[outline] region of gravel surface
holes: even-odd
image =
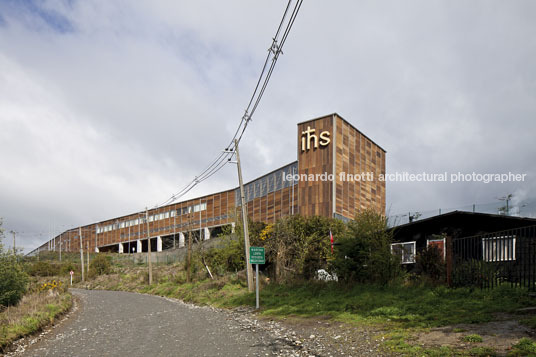
[[[18,343],[8,356],[219,356],[370,356],[382,355],[378,351],[379,342],[374,339],[374,333],[333,323],[313,320],[277,321],[266,319],[260,319],[247,308],[224,310],[187,304],[175,299],[126,292],[71,289],[78,302],[64,321],[35,337],[28,338]]]

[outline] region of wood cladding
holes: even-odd
[[[326,146],[313,147],[308,150],[302,150],[301,143],[303,137],[309,128],[314,129],[317,134],[326,131],[332,133],[333,125],[332,115],[298,124],[298,174],[302,177],[312,175],[316,178],[316,175],[329,174],[333,174],[332,156],[333,158],[333,135],[331,135],[331,143]],[[308,216],[320,215],[321,216],[332,217],[332,185],[330,181],[314,180],[304,180],[300,179],[298,182],[298,210],[301,215]]]
[[[379,174],[385,175],[385,151],[366,136],[342,118],[336,115],[335,119],[336,135],[336,155],[335,164],[336,168],[335,183],[336,196],[335,203],[335,213],[352,219],[359,211],[370,208],[384,215],[385,211],[385,181],[379,181]],[[350,174],[352,179],[359,175],[359,179],[348,180],[346,174]]]
[[[305,216],[345,217],[352,220],[359,211],[370,208],[385,215],[385,181],[378,180],[378,176],[385,173],[385,151],[339,115],[332,114],[297,124],[297,152],[298,162],[292,163],[246,184],[247,213],[250,220],[271,223],[282,217],[298,213]],[[240,203],[236,189],[222,192],[150,210],[149,215],[163,215],[149,222],[149,235],[153,237],[170,235],[201,228],[222,226],[237,221]],[[147,238],[147,223],[133,225],[123,223],[145,217],[145,211],[81,227],[84,244],[89,243],[90,251],[95,251],[95,247],[105,247],[123,242],[134,241]],[[65,232],[41,246],[38,250],[59,250],[61,241],[62,251],[76,251],[80,249],[78,234],[78,228]],[[374,180],[347,180],[340,176],[342,173],[352,175],[370,173]],[[292,173],[298,174],[300,179],[296,181],[283,180],[283,176]],[[184,212],[196,205],[204,208],[189,214]],[[97,227],[113,226],[113,229],[97,233]],[[332,175],[330,179],[319,179],[319,175]],[[313,176],[313,180],[301,179],[304,175],[308,177]]]

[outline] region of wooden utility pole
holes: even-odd
[[[89,242],[87,242],[87,272],[89,278],[90,261],[89,250]]]
[[[79,232],[80,248],[81,266],[81,274],[82,282],[86,281],[85,280],[84,263],[83,249],[82,234],[81,227],[79,227]]]
[[[152,283],[152,273],[151,254],[151,245],[149,227],[149,219],[148,210],[146,206],[146,217],[147,235],[148,249],[147,253],[148,271],[149,269],[148,275],[149,273],[149,285],[153,284]]]
[[[251,264],[249,264],[249,249],[250,251],[249,233],[247,215],[245,204],[245,199],[241,168],[239,152],[238,146],[238,142],[235,138],[235,149],[237,161],[238,173],[240,190],[241,200],[241,205],[243,226],[245,247],[246,266],[248,289],[251,293],[254,289],[253,282],[253,272]]]
[[[191,221],[191,216],[189,212],[188,215],[188,229],[189,227],[188,234],[188,247],[187,266],[187,282],[191,282],[191,258],[192,250]]]

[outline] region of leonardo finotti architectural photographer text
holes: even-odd
[[[368,182],[374,181],[405,182],[448,182],[452,183],[459,182],[477,182],[486,183],[496,182],[500,183],[511,182],[524,182],[527,174],[511,173],[513,172],[503,173],[461,173],[463,172],[451,173],[446,172],[440,173],[428,173],[424,172],[420,173],[398,172],[393,173],[376,175],[372,172],[364,172],[352,174],[344,172],[341,172],[336,176],[338,181],[359,182],[359,181]],[[321,174],[302,174],[282,173],[283,181],[334,181],[335,175],[325,172]]]

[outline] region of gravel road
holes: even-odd
[[[274,321],[260,320],[248,309],[224,310],[187,304],[177,300],[150,295],[113,291],[71,289],[75,299],[73,311],[60,323],[37,336],[28,338],[17,343],[16,350],[6,356],[222,356],[346,356],[381,355],[377,350],[379,344],[364,333],[338,334],[336,326],[293,326]]]
[[[252,328],[223,311],[206,307],[198,307],[175,300],[148,295],[124,292],[72,289],[73,294],[80,299],[79,308],[70,317],[52,332],[44,335],[38,341],[21,351],[23,356],[214,356],[250,356],[293,355],[310,355],[305,351],[295,351],[298,347],[285,339],[272,336],[265,330]]]

